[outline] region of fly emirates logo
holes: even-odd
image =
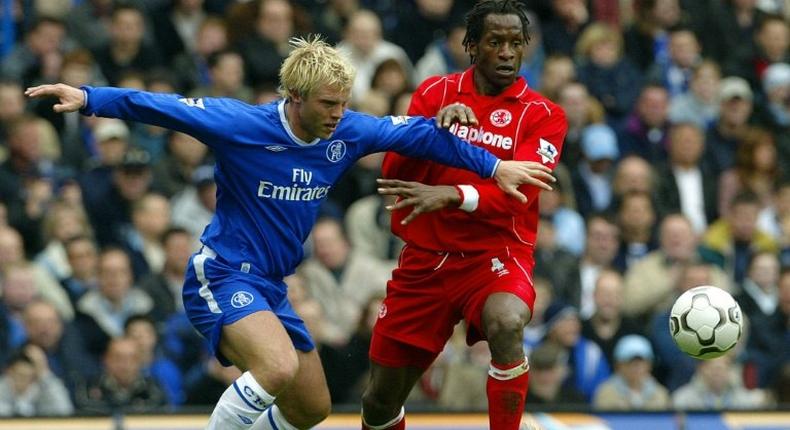
[[[475,127],[470,127],[456,123],[450,127],[449,131],[461,139],[473,143],[479,143],[506,150],[512,149],[513,144],[513,140],[511,137],[487,131],[481,126]]]
[[[298,168],[292,168],[292,177],[290,185],[279,185],[272,182],[263,180],[259,181],[259,186],[257,196],[263,198],[287,201],[309,201],[320,200],[326,197],[331,187],[332,186],[311,186],[313,176],[313,172],[309,170]]]

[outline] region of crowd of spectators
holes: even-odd
[[[790,1],[772,0],[529,0],[531,38],[521,72],[530,85],[566,109],[569,127],[555,190],[540,195],[541,217],[535,260],[536,305],[523,342],[532,362],[528,406],[615,409],[720,408],[769,408],[790,403],[790,110]],[[293,36],[319,32],[346,53],[357,69],[352,108],[376,115],[406,114],[412,89],[425,77],[464,70],[470,61],[461,44],[465,30],[462,16],[475,0],[12,0],[0,14],[0,402],[0,417],[166,410],[213,404],[239,370],[218,365],[186,318],[180,293],[186,265],[216,205],[211,151],[192,137],[151,126],[53,111],[54,100],[25,100],[22,89],[37,84],[108,85],[201,97],[234,97],[254,104],[276,100],[277,73]],[[389,233],[388,198],[375,194],[382,154],[363,158],[331,192],[306,248],[308,258],[287,281],[293,306],[306,322],[319,347],[335,403],[357,404],[365,379],[370,333],[402,243]],[[701,362],[684,355],[673,344],[668,331],[668,308],[681,292],[706,283],[730,291],[740,302],[747,324],[738,349],[724,358]],[[452,409],[485,408],[485,374],[490,358],[483,343],[466,349],[462,328],[418,385],[409,401]]]

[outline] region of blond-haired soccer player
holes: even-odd
[[[255,107],[233,99],[193,98],[115,88],[71,87],[61,84],[34,87],[25,91],[29,97],[52,96],[60,98],[54,109],[60,112],[80,110],[84,114],[126,119],[165,127],[192,135],[213,149],[216,159],[215,174],[218,198],[215,216],[201,237],[202,247],[190,260],[183,290],[185,309],[192,323],[208,341],[212,350],[224,365],[235,364],[244,372],[222,395],[210,419],[207,429],[307,429],[321,422],[330,412],[330,400],[322,367],[310,335],[288,301],[283,277],[292,273],[303,257],[302,245],[314,223],[319,207],[338,178],[359,158],[372,152],[393,151],[470,170],[485,178],[493,176],[504,190],[523,199],[516,187],[524,182],[546,186],[552,178],[541,165],[500,160],[485,150],[466,144],[424,118],[390,117],[381,119],[346,110],[355,71],[335,49],[316,38],[293,40],[293,50],[280,69],[283,100]]]

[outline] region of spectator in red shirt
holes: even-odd
[[[561,108],[529,88],[525,80],[518,75],[529,22],[520,4],[510,0],[483,0],[467,14],[467,32],[463,43],[474,65],[462,73],[429,78],[415,91],[408,114],[437,117],[437,123],[468,142],[485,148],[503,159],[531,161],[533,183],[519,189],[527,196],[527,204],[504,195],[493,182],[481,181],[459,170],[391,154],[384,160],[383,175],[391,179],[381,182],[382,192],[402,197],[393,207],[392,231],[406,242],[375,326],[371,346],[371,381],[363,397],[363,429],[405,429],[403,404],[412,387],[444,347],[458,321],[466,320],[468,344],[487,339],[492,356],[487,384],[490,424],[492,430],[514,430],[519,427],[528,385],[528,365],[522,345],[523,327],[530,321],[535,295],[532,283],[533,252],[539,215],[537,200],[539,188],[552,180],[547,172],[556,166],[568,124]]]

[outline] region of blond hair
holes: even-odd
[[[318,36],[314,35],[306,38],[291,38],[289,42],[293,50],[284,61],[279,71],[280,85],[279,92],[284,98],[288,98],[295,94],[305,97],[322,87],[333,87],[343,91],[351,91],[355,75],[355,70],[348,60],[337,50],[329,45]]]

